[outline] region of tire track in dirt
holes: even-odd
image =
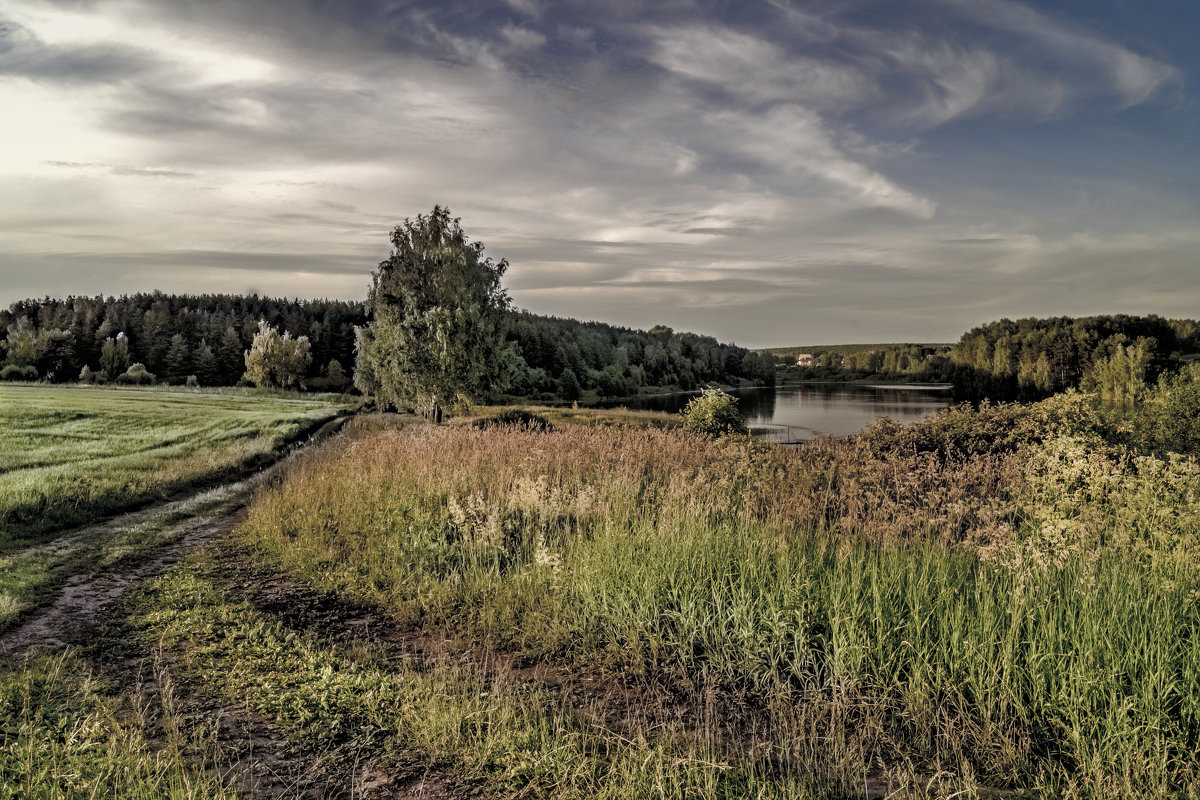
[[[51,599],[30,613],[23,623],[0,635],[0,660],[16,663],[33,651],[89,643],[87,637],[109,606],[145,580],[162,572],[197,549],[231,532],[243,519],[255,489],[274,479],[302,449],[331,437],[340,431],[351,416],[342,416],[328,421],[306,439],[283,449],[275,463],[246,478],[68,531],[50,541],[21,552],[65,553],[81,544],[164,519],[180,520],[167,525],[160,539],[166,541],[134,561],[128,559],[105,571],[76,573],[65,580]],[[136,675],[128,696],[148,708],[161,701],[165,681],[175,703],[187,714],[215,721],[224,757],[217,763],[197,763],[197,767],[253,798],[299,798],[319,800],[349,796],[363,800],[454,800],[455,796],[439,773],[395,777],[375,764],[358,765],[351,775],[332,775],[322,768],[320,756],[295,754],[266,718],[222,703],[172,683],[169,664],[160,662],[164,654],[126,653],[124,657],[103,656],[96,666],[104,674]],[[114,644],[120,652],[130,643],[111,641],[101,651]]]
[[[48,552],[61,552],[82,542],[144,524],[158,516],[186,516],[183,520],[168,527],[167,543],[131,563],[127,561],[107,570],[75,574],[66,579],[51,600],[30,613],[22,623],[0,636],[0,656],[16,662],[34,648],[57,647],[77,641],[95,621],[102,610],[135,585],[165,569],[202,544],[233,529],[245,513],[244,508],[255,489],[274,477],[292,461],[298,452],[337,433],[351,417],[343,415],[326,422],[307,438],[284,449],[277,461],[249,477],[196,493],[186,498],[159,504],[69,532],[36,549]],[[186,518],[189,510],[211,512],[198,517]]]
[[[544,695],[570,727],[638,738],[647,734],[707,738],[732,757],[746,757],[763,745],[754,728],[736,720],[730,709],[716,695],[688,699],[662,686],[618,680],[610,676],[544,661],[529,662],[515,653],[500,652],[440,633],[398,623],[376,607],[343,598],[278,572],[257,561],[251,553],[233,545],[213,554],[218,582],[261,613],[297,632],[307,632],[332,645],[362,643],[381,650],[388,658],[420,664],[423,670],[445,661],[475,672],[489,683],[516,684]],[[401,793],[377,795],[383,798],[444,797],[438,794],[422,795]],[[870,792],[868,797],[882,797],[884,792]]]
[[[157,550],[154,556],[133,566],[92,576],[77,575],[70,578],[50,603],[41,607],[21,625],[0,637],[0,650],[13,660],[19,659],[32,649],[60,647],[77,641],[92,624],[103,609],[137,583],[160,572],[206,541],[232,530],[244,512],[240,511],[198,522],[190,521],[180,527],[178,538]]]

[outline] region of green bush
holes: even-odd
[[[144,365],[140,363],[135,363],[129,367],[127,371],[117,377],[116,383],[120,384],[139,385],[151,385],[155,383],[156,376],[148,371]]]
[[[494,417],[479,419],[473,423],[474,427],[480,429],[486,429],[494,427],[507,427],[538,432],[548,432],[553,431],[553,425],[543,417],[523,409],[511,409],[503,412]]]
[[[25,366],[9,365],[0,370],[0,380],[9,381],[36,381],[38,378],[38,373],[35,367],[31,366]]]
[[[1154,390],[1150,392],[1138,420],[1143,446],[1150,450],[1186,453],[1200,452],[1200,365],[1192,365],[1176,374],[1162,376]]]
[[[748,432],[735,398],[718,389],[705,389],[700,396],[692,400],[681,413],[684,430],[711,435],[719,435],[732,433],[743,434]]]

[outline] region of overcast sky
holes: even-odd
[[[516,304],[533,311],[645,327],[660,323],[754,346],[863,341],[951,341],[971,326],[1002,317],[1120,312],[1200,317],[1200,113],[1196,101],[1200,4],[1192,0],[1092,0],[1022,3],[1011,0],[826,0],[698,2],[625,0],[468,2],[212,0],[189,2],[0,0],[0,304],[29,296],[164,291],[258,292],[278,296],[365,298],[370,272],[388,252],[387,231],[404,218],[447,204],[469,235],[512,263],[506,281]]]

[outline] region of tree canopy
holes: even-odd
[[[259,330],[244,357],[246,367],[245,378],[260,387],[278,387],[289,388],[302,381],[305,371],[312,360],[310,343],[306,335],[293,339],[288,331],[281,334],[264,320],[259,322]]]
[[[709,435],[718,435],[734,433],[746,433],[747,429],[735,398],[718,389],[705,389],[700,396],[692,399],[681,413],[684,430]]]
[[[370,323],[358,329],[355,385],[385,405],[399,407],[433,407],[477,398],[497,389],[512,370],[515,352],[506,339],[510,301],[500,282],[509,264],[483,257],[484,243],[470,241],[448,209],[435,205],[431,213],[407,220],[391,232],[392,254],[373,272],[368,301]]]

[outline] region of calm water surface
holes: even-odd
[[[899,423],[911,423],[935,414],[951,404],[949,391],[923,388],[883,388],[838,384],[819,385],[810,384],[801,386],[783,386],[733,392],[750,428],[764,428],[765,437],[777,441],[804,442],[826,435],[850,435],[886,415]],[[685,393],[623,401],[619,404],[632,408],[679,412],[697,393]]]

